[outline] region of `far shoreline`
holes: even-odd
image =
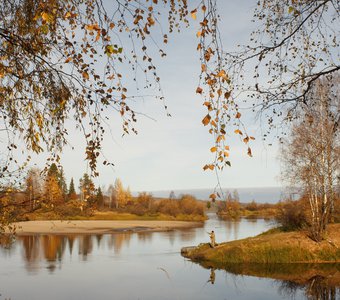
[[[54,234],[105,234],[127,232],[156,232],[169,231],[177,229],[182,229],[199,227],[203,226],[203,222],[183,221],[160,221],[152,220],[154,221],[144,220],[49,220],[45,221],[34,221],[18,222],[11,224],[16,227],[15,234],[19,235]],[[7,233],[11,233],[8,230]]]

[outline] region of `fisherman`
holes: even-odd
[[[213,249],[216,245],[215,238],[215,234],[213,230],[209,233],[210,239],[210,245]]]

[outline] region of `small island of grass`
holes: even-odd
[[[340,263],[340,224],[330,224],[327,228],[324,241],[316,242],[309,238],[307,232],[301,231],[284,232],[278,228],[270,230],[255,237],[218,244],[215,248],[211,248],[209,244],[201,244],[196,247],[190,247],[182,249],[182,255],[196,262],[205,263],[209,263],[217,267],[233,263],[266,263],[270,264],[275,263],[326,263],[324,262]]]

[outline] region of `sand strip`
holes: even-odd
[[[154,221],[132,220],[121,221],[121,220],[114,221],[98,220],[89,221],[63,220],[50,221],[31,221],[14,223],[16,226],[16,232],[18,235],[35,234],[62,234],[75,233],[79,234],[108,233],[130,231],[134,232],[149,231],[165,231],[182,228],[202,227],[203,223],[197,222],[173,221]]]

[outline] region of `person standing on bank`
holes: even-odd
[[[215,236],[215,234],[213,230],[209,233],[210,239],[210,245],[213,249],[216,245]]]

